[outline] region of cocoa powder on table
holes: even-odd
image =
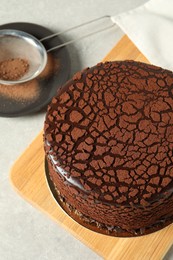
[[[28,82],[20,84],[8,85],[0,84],[0,96],[1,96],[17,101],[27,101],[36,100],[39,96],[40,92],[40,88],[37,80],[35,79]]]
[[[21,78],[28,72],[29,68],[29,64],[27,60],[26,59],[16,58],[11,58],[13,59],[8,59],[0,62],[0,79],[5,80],[13,81],[15,80],[19,80]]]
[[[43,71],[39,74],[37,78],[39,79],[46,78],[50,77],[53,73],[58,72],[59,72],[60,64],[58,59],[56,59],[49,53],[47,56],[47,63]]]

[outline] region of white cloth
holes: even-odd
[[[137,8],[113,17],[112,18],[113,21],[120,26],[120,27],[128,36],[151,63],[173,71],[173,0],[151,0],[143,5]]]

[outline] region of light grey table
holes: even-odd
[[[17,158],[41,130],[44,122],[45,112],[29,116],[17,118],[0,118],[0,131],[1,135],[0,142],[0,260],[52,260],[57,259],[78,260],[82,259],[85,260],[99,259],[101,258],[76,239],[70,234],[36,209],[27,203],[15,193],[9,182],[9,171],[14,162]],[[127,10],[138,6],[147,0],[83,0],[26,0],[0,0],[0,24],[20,21],[37,23],[56,31],[62,31],[70,27],[106,14],[114,15]],[[116,27],[109,30],[76,43],[69,47],[72,63],[72,70],[71,74],[85,67],[94,65],[101,60],[123,35],[122,31]],[[70,37],[76,37],[76,33],[71,33]],[[171,259],[171,255],[166,259]]]

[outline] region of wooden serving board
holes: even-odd
[[[11,182],[21,196],[50,217],[59,224],[70,231],[74,236],[88,246],[105,259],[117,260],[121,259],[130,260],[135,260],[162,259],[172,244],[173,242],[173,224],[165,228],[160,231],[146,236],[133,238],[121,238],[111,237],[96,233],[85,228],[78,224],[65,214],[55,201],[50,192],[45,178],[44,161],[43,138],[42,131],[15,163],[11,171]],[[125,35],[106,57],[104,60],[117,60],[130,59],[147,62],[146,59]]]

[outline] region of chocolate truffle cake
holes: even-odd
[[[44,128],[44,142],[50,177],[57,192],[67,206],[85,221],[107,231],[108,234],[116,236],[134,236],[147,234],[160,229],[173,222],[173,73],[155,66],[133,61],[117,61],[102,63],[78,73],[59,90],[57,95],[52,101],[48,108]]]

